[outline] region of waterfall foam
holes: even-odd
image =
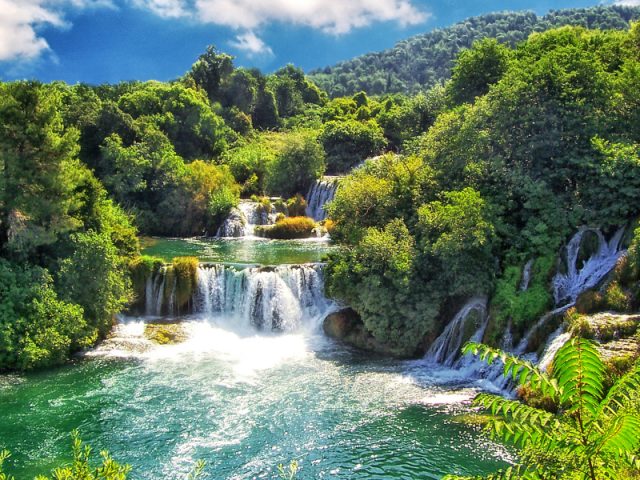
[[[307,202],[306,215],[312,218],[316,221],[320,221],[325,219],[327,215],[325,208],[328,203],[333,200],[338,186],[339,178],[341,177],[333,177],[325,176],[315,182],[310,189],[306,198]]]
[[[487,297],[478,297],[470,300],[461,308],[455,316],[448,324],[443,332],[434,342],[424,357],[427,362],[440,364],[449,367],[454,367],[459,368],[465,366],[468,360],[460,356],[460,352],[463,342],[470,341],[479,342],[482,338],[488,322],[487,311]],[[479,316],[473,326],[473,333],[469,334],[470,330],[467,324],[469,317],[472,312],[476,312]]]
[[[624,228],[620,228],[608,242],[600,230],[585,228],[581,228],[574,236],[566,246],[567,273],[558,273],[553,280],[554,297],[556,304],[575,302],[578,296],[585,291],[596,286],[614,267],[619,258],[624,252],[619,248],[624,232]],[[598,239],[598,249],[590,258],[586,260],[580,268],[577,264],[583,237],[586,232],[592,232],[596,234]]]

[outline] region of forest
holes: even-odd
[[[639,19],[639,10],[635,7],[616,5],[574,9],[553,10],[542,17],[532,12],[516,12],[494,13],[473,17],[449,27],[438,29],[403,40],[392,48],[381,52],[369,53],[353,59],[310,72],[310,78],[332,97],[351,95],[361,91],[377,95],[396,93],[414,94],[428,89],[441,82],[449,79],[452,67],[459,52],[472,46],[473,42],[485,38],[495,38],[501,43],[512,47],[525,40],[531,33],[540,32],[567,25],[595,29],[627,29],[630,21]]]
[[[470,344],[467,350],[489,360],[503,359],[506,375],[523,384],[518,406],[483,396],[477,401],[494,414],[489,422],[495,433],[522,448],[521,465],[494,478],[638,478],[638,356],[606,363],[587,339],[569,342],[548,375],[497,350],[507,329],[517,344],[536,320],[554,307],[553,275],[571,268],[557,259],[577,230],[588,227],[610,237],[623,226],[626,251],[602,289],[580,296],[555,322],[568,321],[573,331],[590,336],[583,316],[604,311],[637,312],[640,304],[640,23],[633,23],[640,10],[626,7],[597,7],[590,9],[553,12],[541,19],[530,13],[488,15],[403,42],[388,52],[373,54],[308,75],[291,64],[271,74],[234,66],[232,57],[210,46],[181,78],[171,82],[132,82],[101,86],[25,81],[0,83],[0,371],[26,371],[63,364],[75,353],[90,348],[110,333],[116,315],[137,301],[131,273],[150,259],[141,257],[139,236],[212,237],[241,199],[282,197],[293,215],[277,222],[271,234],[290,239],[315,227],[303,216],[308,189],[325,174],[342,176],[323,225],[338,248],[326,258],[325,286],[328,297],[350,307],[366,340],[351,339],[356,346],[382,345],[379,351],[400,358],[420,358],[466,299],[487,296],[491,321],[481,340],[492,347]],[[94,473],[78,437],[74,440],[74,468],[58,471],[54,478],[125,478],[129,470],[107,457]],[[618,434],[599,443],[608,419],[615,418]],[[568,439],[547,438],[539,432],[553,423]],[[572,422],[581,414],[590,421],[593,437]],[[595,236],[584,245],[583,260],[598,250]],[[528,289],[519,288],[527,263],[532,266]],[[588,473],[565,467],[574,458]],[[585,442],[570,445],[576,431]],[[532,421],[530,430],[510,428]]]

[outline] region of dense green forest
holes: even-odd
[[[626,29],[630,21],[640,18],[640,10],[636,7],[614,6],[599,6],[590,8],[552,11],[541,17],[532,12],[494,13],[471,18],[446,28],[439,29],[401,41],[391,49],[375,53],[371,53],[321,69],[310,72],[310,78],[332,97],[352,95],[362,90],[373,95],[396,93],[416,93],[430,88],[450,78],[452,68],[459,52],[471,46],[474,41],[486,38],[497,38],[500,42],[513,47],[531,34],[566,25],[577,26],[593,29]]]

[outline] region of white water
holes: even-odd
[[[324,220],[327,216],[325,208],[328,203],[332,201],[335,195],[340,177],[333,177],[325,176],[317,181],[310,189],[306,197],[307,202],[306,215],[312,218],[316,221]]]
[[[519,287],[520,291],[527,291],[530,283],[532,269],[534,262],[531,258],[525,265],[523,270],[522,279]]]
[[[275,223],[276,212],[272,205],[268,213],[260,203],[249,200],[241,200],[236,208],[232,209],[231,213],[219,228],[216,236],[221,238],[230,237],[252,237],[255,233],[255,227],[261,225],[270,225]]]
[[[487,324],[487,297],[478,297],[472,299],[465,304],[448,324],[443,332],[433,343],[424,358],[427,362],[440,364],[449,367],[454,367],[458,368],[464,366],[466,359],[460,357],[460,351],[464,341],[470,341],[478,342],[482,340]],[[467,327],[467,321],[470,314],[475,311],[480,315],[480,321],[475,325],[474,332],[469,338],[465,338],[465,331],[469,331]]]
[[[324,295],[322,269],[322,264],[284,265],[273,267],[256,267],[240,269],[222,264],[203,264],[198,267],[197,278],[197,287],[192,299],[193,311],[189,313],[210,318],[222,318],[233,329],[243,329],[252,328],[265,331],[295,331],[302,327],[315,328],[334,305]],[[145,300],[147,316],[157,316],[163,313],[174,314],[174,296],[175,285],[168,287],[172,289],[170,295],[165,295],[166,268],[148,280],[146,291],[148,296]]]
[[[615,266],[617,261],[624,252],[620,248],[620,243],[624,233],[624,228],[619,229],[608,242],[602,233],[597,229],[582,228],[576,233],[567,246],[566,252],[567,268],[567,273],[558,273],[553,280],[554,297],[556,304],[575,302],[578,296],[585,291],[596,286]],[[598,249],[593,255],[580,266],[576,265],[585,232],[592,232],[597,235],[599,244]]]
[[[549,338],[547,341],[547,345],[538,363],[539,370],[547,371],[552,362],[556,354],[569,340],[572,335],[568,332],[564,332],[564,326],[560,326]]]

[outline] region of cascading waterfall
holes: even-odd
[[[470,300],[461,308],[455,316],[448,324],[442,333],[431,346],[424,358],[427,362],[440,364],[449,367],[454,367],[459,368],[465,366],[468,360],[460,356],[460,352],[463,342],[470,341],[476,342],[481,341],[488,322],[487,311],[487,297],[478,297]],[[468,326],[468,321],[472,312],[477,314],[474,324]]]
[[[272,205],[270,209],[265,209],[263,204],[249,200],[241,200],[237,208],[233,209],[218,230],[216,234],[217,237],[236,237],[253,236],[255,231],[255,227],[259,225],[269,225],[275,223],[276,212]]]
[[[568,342],[571,337],[570,333],[564,331],[564,326],[560,326],[549,338],[547,341],[547,345],[538,363],[539,370],[547,371],[553,360],[557,352]]]
[[[321,320],[323,314],[328,313],[333,304],[324,296],[323,279],[323,264],[284,265],[273,267],[254,267],[241,269],[223,264],[201,264],[197,272],[197,284],[193,297],[193,314],[220,319],[242,329],[253,328],[266,331],[292,331],[304,326],[314,327],[308,323]],[[155,316],[165,312],[172,314],[175,303],[171,295],[165,295],[166,288],[172,288],[171,292],[175,290],[175,285],[168,287],[166,283],[166,268],[149,280],[146,291],[150,296],[146,298],[147,315]]]
[[[552,280],[556,308],[543,316],[527,331],[513,352],[520,355],[526,352],[531,338],[539,328],[546,324],[549,320],[573,307],[579,295],[596,286],[605,278],[615,266],[618,260],[625,252],[619,248],[624,232],[624,228],[618,229],[608,242],[601,231],[595,229],[581,228],[567,244],[566,251],[567,273],[557,273]],[[578,259],[584,235],[587,231],[597,235],[598,241],[598,249],[578,268]]]
[[[327,215],[325,207],[328,203],[332,201],[335,195],[340,177],[332,177],[326,176],[316,181],[316,182],[310,189],[306,197],[307,202],[306,215],[312,218],[316,221],[320,221],[325,219]]]
[[[619,258],[624,252],[620,250],[620,245],[624,232],[624,228],[620,228],[608,242],[600,230],[583,228],[576,233],[567,246],[566,254],[567,264],[567,273],[557,273],[553,280],[554,297],[556,304],[575,302],[578,296],[585,291],[596,286],[614,267]],[[598,238],[598,250],[579,268],[577,264],[583,237],[586,232],[594,232]]]

